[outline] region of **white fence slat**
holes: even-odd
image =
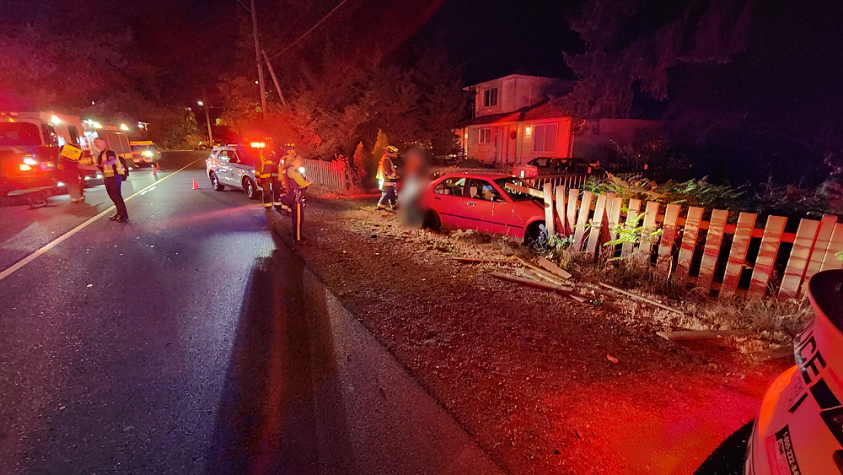
[[[646,202],[645,214],[643,220],[643,234],[639,248],[643,256],[650,256],[652,252],[652,248],[656,240],[651,237],[652,232],[657,231],[657,221],[660,205],[656,202]]]
[[[569,234],[568,228],[569,226],[566,218],[565,197],[565,186],[558,185],[555,189],[555,208],[559,223],[560,228],[556,233],[566,236]]]
[[[700,207],[690,207],[686,218],[680,250],[678,255],[676,277],[679,279],[685,279],[689,276],[690,268],[696,246],[700,223],[701,223],[704,209]]]
[[[837,269],[843,268],[843,262],[837,258],[837,254],[843,251],[843,223],[836,223],[825,257],[822,264],[821,271]]]
[[[658,252],[657,266],[663,274],[667,275],[670,270],[670,260],[674,243],[677,233],[677,227],[676,223],[682,206],[675,204],[667,205],[663,226],[663,232],[660,240],[660,244]]]
[[[568,236],[574,235],[576,227],[577,211],[579,191],[578,189],[569,189],[568,195],[567,208],[567,220],[569,228],[568,231]]]
[[[595,254],[599,245],[603,227],[606,223],[606,211],[607,195],[602,194],[598,196],[590,230],[587,248],[588,254],[593,255]]]
[[[616,240],[618,235],[617,231],[620,221],[623,199],[620,197],[614,196],[607,200],[607,215],[609,236],[610,240]]]
[[[706,235],[705,245],[696,287],[701,288],[707,291],[710,287],[713,279],[720,252],[722,242],[728,217],[728,211],[715,209],[712,212],[710,223]]]
[[[762,297],[766,294],[767,284],[772,273],[777,253],[781,243],[781,239],[787,220],[786,218],[777,216],[769,216],[767,220],[758,255],[755,262],[751,280],[747,294],[747,298],[758,298]]]
[[[745,264],[746,254],[749,246],[757,215],[752,213],[740,213],[733,240],[720,292],[720,296],[726,296],[736,291],[739,282],[740,276]]]
[[[800,290],[800,295],[806,291],[807,287],[807,283],[814,274],[820,271],[827,250],[837,221],[837,217],[833,215],[824,215],[821,220],[819,230],[814,244],[812,248],[811,253],[802,286]]]
[[[633,224],[638,216],[641,205],[641,200],[637,199],[631,199],[628,206],[628,211],[626,219],[626,224],[627,228],[633,227]],[[629,256],[632,252],[635,244],[632,242],[624,242],[622,246],[621,256],[625,258]]]
[[[582,250],[585,231],[590,212],[590,209],[593,196],[592,192],[588,191],[584,191],[582,201],[579,207],[579,214],[577,219],[576,230],[575,228],[573,248],[577,251]]]
[[[811,253],[811,249],[814,244],[819,227],[820,222],[815,220],[803,219],[800,222],[782,280],[779,292],[779,298],[793,298],[797,296]]]
[[[548,236],[555,236],[554,209],[554,203],[552,189],[553,191],[553,185],[549,182],[543,185],[545,220],[545,226]]]

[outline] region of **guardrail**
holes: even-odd
[[[573,248],[596,257],[600,252],[615,257],[628,258],[634,255],[655,266],[655,272],[675,281],[693,284],[704,292],[719,290],[719,295],[743,294],[748,298],[774,297],[789,298],[803,296],[808,279],[819,271],[843,268],[843,262],[837,258],[843,251],[843,226],[835,215],[824,215],[821,220],[800,219],[796,233],[785,232],[787,217],[769,216],[762,228],[756,227],[757,215],[752,213],[740,213],[736,224],[727,224],[729,212],[725,210],[707,210],[701,207],[688,207],[684,214],[681,204],[668,204],[661,215],[661,204],[633,199],[627,201],[612,194],[595,195],[591,192],[560,186],[554,187],[548,182],[543,187],[548,233],[553,234],[558,223],[560,233],[573,238]],[[603,245],[618,238],[618,227],[624,223],[630,227],[641,228],[641,239],[608,246]],[[662,234],[651,234],[660,228]]]
[[[335,190],[341,192],[345,192],[349,189],[349,185],[347,177],[346,162],[338,160],[331,161],[307,159],[302,160],[306,176],[315,184],[321,185]]]

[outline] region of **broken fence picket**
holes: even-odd
[[[605,243],[617,239],[617,228],[622,223],[643,229],[640,242],[624,242],[618,245],[622,257],[627,258],[636,252],[654,265],[656,272],[670,277],[678,282],[690,282],[705,291],[718,290],[721,297],[740,293],[752,299],[776,294],[775,290],[769,291],[776,263],[785,262],[778,288],[778,297],[789,298],[801,296],[806,282],[814,274],[822,270],[843,268],[843,260],[838,259],[838,253],[843,253],[843,223],[837,223],[837,216],[825,215],[821,221],[802,219],[795,234],[785,232],[786,218],[771,215],[765,220],[763,228],[756,228],[757,214],[741,212],[736,225],[727,224],[728,211],[715,209],[708,212],[700,207],[691,207],[683,213],[679,204],[668,204],[661,215],[661,204],[654,202],[643,203],[637,199],[625,200],[610,193],[595,196],[592,192],[575,189],[549,183],[542,188],[547,218],[556,220],[548,229],[573,238],[572,248],[595,256],[605,251],[615,256],[616,248],[606,249]],[[782,253],[783,243],[791,243],[787,256]],[[748,281],[749,285],[743,289],[738,287]],[[710,216],[708,221],[702,220],[705,215]],[[652,233],[660,228],[662,233]]]

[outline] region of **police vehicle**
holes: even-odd
[[[258,187],[255,172],[255,167],[259,160],[258,152],[253,148],[236,144],[221,146],[213,149],[210,155],[206,160],[206,173],[215,191],[223,191],[226,186],[244,190],[249,199],[258,200],[261,196],[261,192]]]

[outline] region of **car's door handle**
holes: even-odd
[[[467,202],[468,207],[469,206],[472,206],[473,207],[477,205],[473,202]]]
[[[435,200],[441,200],[441,198],[439,197],[434,197]]]

